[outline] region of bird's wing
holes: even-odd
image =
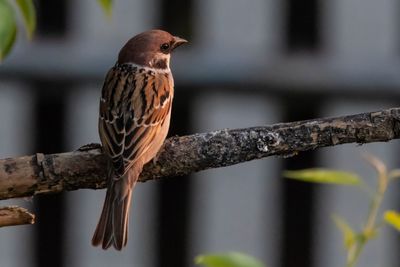
[[[114,179],[123,176],[133,163],[134,163],[150,148],[157,134],[160,130],[170,110],[172,102],[173,86],[173,82],[170,73],[156,73],[153,71],[143,70],[139,70],[135,68],[122,68],[116,66],[110,70],[106,77],[102,92],[102,97],[100,103],[99,132],[100,136],[105,152],[110,158],[116,175]]]

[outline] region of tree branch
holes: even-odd
[[[0,227],[9,226],[28,224],[33,224],[35,220],[35,216],[27,211],[26,209],[19,207],[15,206],[12,206],[8,207],[0,207]]]
[[[167,177],[179,176],[202,170],[232,165],[247,161],[275,155],[286,157],[295,155],[302,151],[348,143],[366,143],[384,141],[399,138],[400,134],[400,107],[381,111],[333,118],[327,118],[296,122],[275,124],[270,126],[256,127],[243,129],[223,130],[186,136],[169,138],[166,142],[156,161],[148,163],[140,177],[141,182]],[[106,159],[102,154],[99,145],[91,144],[72,152],[46,155],[39,153],[35,155],[0,160],[0,199],[30,196],[38,194],[52,193],[83,188],[101,189],[105,187]]]

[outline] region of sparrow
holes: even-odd
[[[99,111],[98,130],[104,153],[108,157],[107,190],[101,215],[92,239],[92,246],[101,245],[104,250],[112,246],[118,251],[127,245],[129,213],[132,192],[144,165],[155,157],[162,146],[167,135],[170,123],[171,109],[174,92],[174,83],[169,64],[172,51],[188,41],[161,30],[151,30],[139,34],[130,39],[119,52],[117,64],[109,70],[106,76],[101,95]]]

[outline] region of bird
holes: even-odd
[[[107,73],[102,89],[99,108],[98,129],[103,151],[108,160],[107,173],[107,191],[101,215],[92,239],[92,245],[107,249],[113,246],[116,250],[120,250],[127,245],[129,213],[133,189],[145,164],[156,157],[166,138],[169,129],[172,103],[174,92],[174,82],[170,67],[170,56],[175,49],[188,41],[162,30],[155,29],[143,32],[131,38],[123,47],[119,53],[117,62]]]

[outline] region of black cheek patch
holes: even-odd
[[[166,69],[168,67],[167,64],[167,63],[166,59],[159,59],[161,60],[157,60],[155,63],[155,68],[162,69]]]

